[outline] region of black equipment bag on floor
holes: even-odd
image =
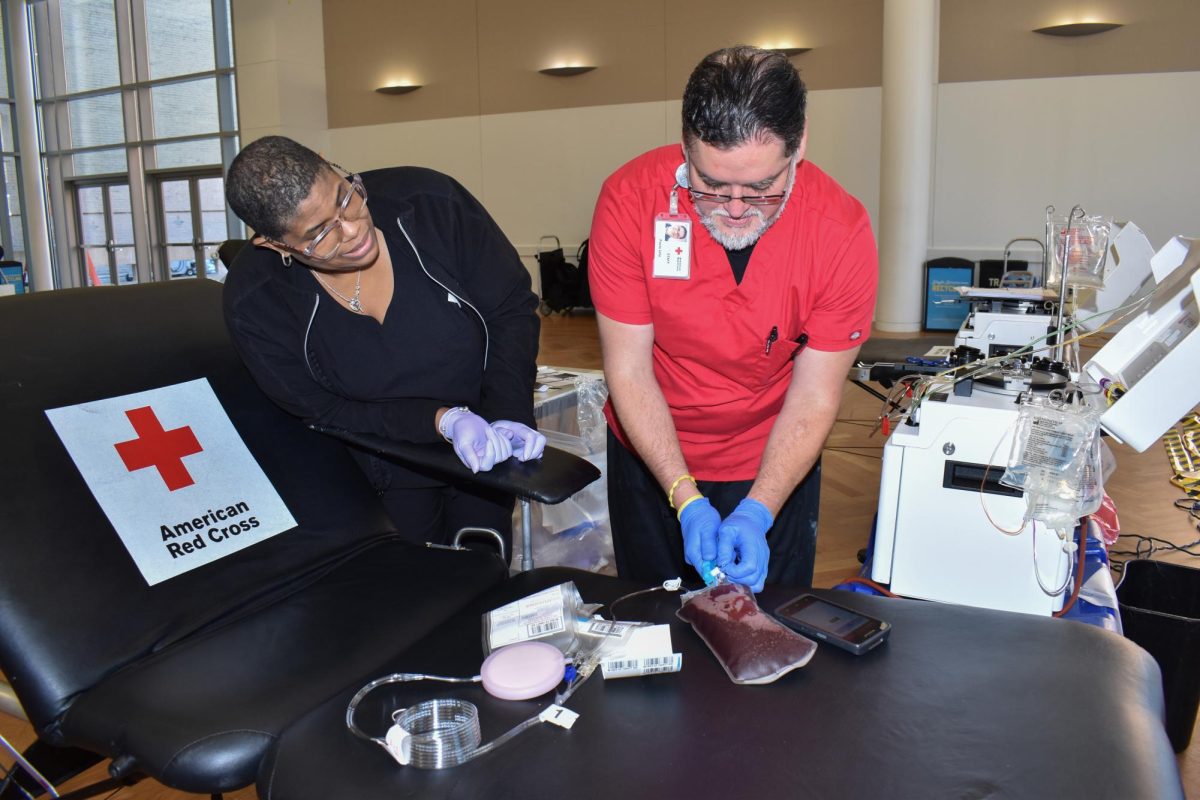
[[[591,308],[591,300],[586,277],[586,261],[582,267],[567,261],[557,236],[550,235],[541,237],[536,257],[539,265],[542,299],[541,310],[544,315],[559,312],[569,312],[575,308]],[[580,258],[587,259],[586,240],[576,253]],[[542,243],[547,243],[553,239],[553,246],[542,250]]]

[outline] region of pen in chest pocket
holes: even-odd
[[[764,342],[764,348],[763,352],[764,356],[769,356],[774,345],[779,339],[779,335],[778,326],[773,326],[770,332]],[[809,338],[807,333],[803,333],[792,341],[795,346],[792,353],[793,356],[805,347]]]
[[[773,326],[765,341],[764,350],[764,355],[769,355],[772,347],[778,338],[778,326]]]

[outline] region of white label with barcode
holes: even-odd
[[[631,624],[627,623],[602,620],[591,620],[588,625],[587,632],[593,635],[614,637],[619,638],[624,636],[627,630],[631,628]]]
[[[680,672],[682,663],[682,654],[675,653],[670,655],[635,658],[615,658],[601,662],[602,676],[606,679],[642,676],[655,674]]]
[[[488,637],[492,649],[523,641],[541,638],[565,630],[565,620],[562,588],[556,586],[541,591],[490,612]]]

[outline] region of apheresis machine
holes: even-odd
[[[1144,451],[1200,402],[1200,310],[1200,239],[1174,238],[1156,252],[1138,227],[1088,216],[1079,207],[1058,220],[1047,214],[1048,268],[1043,287],[968,290],[973,307],[950,352],[938,353],[941,362],[922,359],[893,384],[880,420],[888,439],[884,449],[879,509],[869,576],[903,596],[1044,615],[1060,610],[1083,561],[1074,532],[1079,520],[1101,507],[1104,480],[1115,467],[1110,441]],[[1080,342],[1094,334],[1116,332],[1088,361],[1080,362]]]

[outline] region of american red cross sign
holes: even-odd
[[[155,467],[171,492],[191,485],[195,482],[182,462],[185,456],[197,454],[203,450],[191,428],[186,426],[165,431],[150,405],[129,410],[125,412],[139,438],[118,443],[114,445],[127,469],[131,472],[151,466]]]
[[[48,410],[46,414],[86,483],[148,585],[153,585],[219,559],[296,527],[295,519],[244,442],[206,378]],[[98,525],[97,537],[109,533]]]

